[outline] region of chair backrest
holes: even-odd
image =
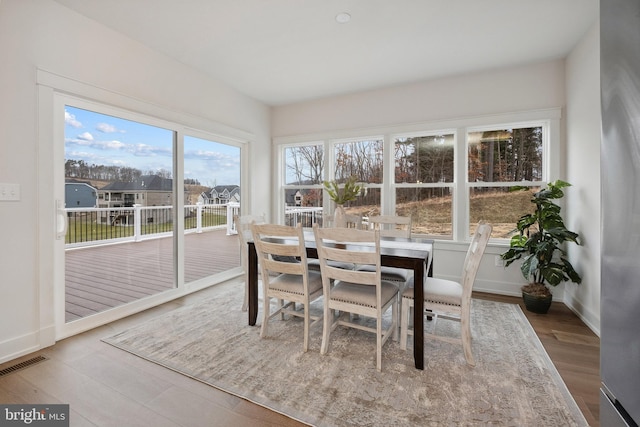
[[[490,224],[480,221],[478,224],[475,232],[468,249],[464,262],[461,283],[463,287],[463,301],[466,297],[470,298],[472,289],[479,266],[481,260],[491,235],[492,227]]]
[[[370,216],[368,221],[370,230],[379,230],[382,237],[404,237],[408,238],[411,237],[411,217],[406,216],[386,215],[380,215],[378,216]]]
[[[360,215],[350,214],[345,214],[346,227],[349,228],[362,229],[362,218]],[[323,227],[334,227],[334,215],[323,215]]]
[[[307,265],[306,250],[303,231],[301,224],[295,227],[275,224],[259,224],[252,222],[251,227],[253,239],[255,245],[262,271],[263,277],[265,277],[281,274],[307,275]],[[291,262],[292,259],[296,259],[296,262]]]
[[[233,217],[240,244],[241,252],[241,258],[242,268],[246,271],[248,262],[247,257],[247,251],[246,244],[248,240],[251,240],[251,223],[254,222],[258,224],[263,224],[266,222],[264,214],[262,215],[241,215],[243,216],[235,215]]]
[[[379,232],[374,232],[348,228],[321,228],[313,226],[323,282],[326,291],[330,286],[331,281],[344,281],[366,285],[379,285],[381,281],[380,266],[380,239]],[[375,266],[375,271],[364,271],[350,270],[333,266],[327,261],[336,261],[340,263],[353,263],[359,265],[370,265]]]
[[[360,215],[350,214],[345,214],[345,219],[347,228],[352,228],[361,230],[362,228],[362,218]]]

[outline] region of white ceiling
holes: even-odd
[[[564,58],[598,18],[599,0],[57,0],[55,1],[232,86],[243,93],[271,105],[281,105],[330,96],[392,86],[440,77],[560,58]],[[353,18],[346,24],[336,23],[335,15],[347,11]]]

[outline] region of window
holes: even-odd
[[[356,177],[358,182],[364,183],[365,193],[353,201],[349,202],[345,205],[345,211],[349,214],[358,215],[364,218],[381,213],[381,201],[383,178],[383,138],[362,138],[361,139],[337,140],[333,142],[333,154],[332,161],[333,169],[330,173],[328,180],[336,180],[339,184],[343,183],[352,176]]]
[[[366,193],[345,207],[348,212],[365,217],[380,214],[394,214],[412,217],[412,233],[441,239],[468,240],[479,220],[486,220],[494,226],[493,238],[509,238],[519,217],[531,209],[530,196],[559,172],[560,109],[453,120],[441,123],[415,124],[375,130],[375,137],[353,136],[354,131],[347,131],[350,137],[342,137],[339,132],[330,133],[312,143],[299,144],[304,137],[288,137],[275,140],[282,148],[283,167],[281,185],[286,206],[294,205],[297,192],[302,196],[301,206],[312,206],[319,211],[324,207],[324,214],[333,214],[332,202],[322,192],[322,180],[335,180],[340,184],[353,175],[366,186]],[[514,185],[528,187],[530,191],[510,192]]]
[[[284,158],[283,166],[284,184],[281,197],[284,202],[284,208],[285,224],[294,225],[301,223],[306,227],[311,227],[315,222],[322,223],[322,201],[323,193],[322,186],[324,171],[324,146],[320,143],[310,143],[310,144],[285,147],[283,152]]]
[[[395,173],[395,211],[397,215],[412,217],[412,233],[432,235],[451,238],[453,231],[453,209],[454,157],[455,133],[446,133],[430,134],[419,134],[412,136],[395,136],[394,141]]]
[[[530,195],[543,185],[544,157],[544,130],[542,126],[531,127],[495,128],[472,130],[467,133],[468,149],[468,158],[467,177],[469,188],[469,203],[470,233],[475,232],[474,227],[480,219],[493,223],[493,236],[499,238],[509,238],[514,225],[522,214],[531,210]],[[510,188],[516,185],[531,187],[528,192],[510,192]]]

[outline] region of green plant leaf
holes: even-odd
[[[582,280],[567,258],[563,246],[564,242],[573,242],[579,244],[579,235],[567,229],[561,214],[561,207],[552,200],[564,197],[562,189],[572,185],[562,180],[556,180],[534,194],[531,201],[535,206],[535,213],[528,213],[521,216],[515,225],[519,233],[510,239],[510,249],[500,256],[506,261],[505,266],[512,264],[515,260],[522,259],[521,271],[525,279],[553,286],[569,280],[579,284]],[[529,187],[513,186],[510,191],[529,189]]]
[[[350,176],[345,182],[342,188],[336,180],[330,181],[323,181],[323,185],[329,196],[337,205],[342,205],[349,201],[355,200],[362,192],[365,186],[357,183],[357,176]]]

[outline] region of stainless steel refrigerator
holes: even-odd
[[[600,50],[602,125],[601,162],[602,186],[601,317],[601,366],[600,421],[602,427],[621,426],[637,426],[640,422],[640,0],[600,0]]]

